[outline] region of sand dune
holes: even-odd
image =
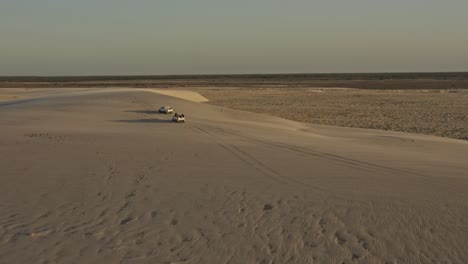
[[[37,94],[34,100],[20,100],[15,103],[0,104],[0,168],[0,263],[465,263],[468,259],[468,142],[437,137],[384,131],[309,125],[274,117],[202,104],[147,91],[105,89],[85,91],[73,90],[66,94]],[[170,123],[170,116],[156,113],[160,105],[170,105],[187,117],[187,124]]]
[[[149,91],[157,93],[187,100],[195,102],[206,102],[209,100],[196,92],[184,90],[180,90],[160,89],[146,89]]]

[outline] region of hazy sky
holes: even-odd
[[[196,74],[219,73],[268,73],[422,71],[468,71],[468,0],[267,0],[62,0],[0,0],[0,75],[97,75],[120,74]]]

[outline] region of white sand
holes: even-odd
[[[468,142],[435,137],[392,132],[307,125],[269,116],[231,110],[143,91],[105,90],[101,91],[73,91],[62,96],[54,95],[0,105],[0,263],[446,263],[465,263],[468,258]],[[170,105],[187,116],[187,124],[170,123],[170,116],[155,113],[159,105]]]
[[[209,101],[209,100],[198,93],[196,92],[184,90],[178,90],[158,89],[147,89],[147,90],[152,92],[170,96],[194,102],[205,102]]]

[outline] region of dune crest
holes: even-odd
[[[209,101],[208,99],[198,93],[193,91],[183,90],[176,90],[156,89],[145,89],[148,91],[169,96],[178,98],[194,102],[205,102]]]

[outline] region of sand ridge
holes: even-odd
[[[160,89],[148,89],[148,91],[161,94],[170,96],[194,102],[205,102],[209,101],[209,100],[198,93],[193,91],[185,90],[180,90]]]

